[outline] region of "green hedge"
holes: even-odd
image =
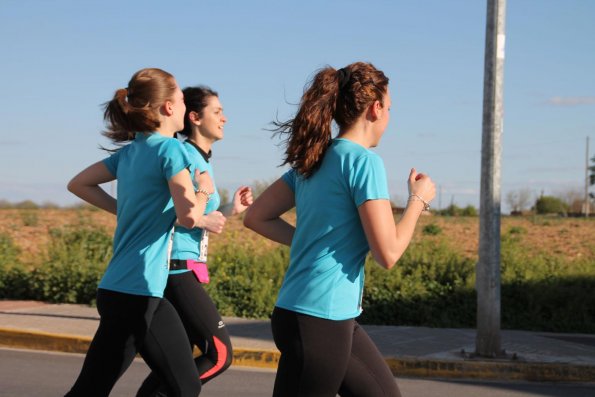
[[[366,284],[363,303],[364,311],[359,321],[365,323],[392,325],[421,325],[433,327],[453,327],[470,326],[475,316],[475,305],[472,281],[474,270],[473,262],[458,255],[442,240],[428,240],[413,245],[409,248],[393,269],[385,271],[368,258],[366,266]]]
[[[104,271],[112,251],[112,239],[103,229],[91,226],[73,228],[55,229],[50,231],[50,240],[43,254],[41,263],[32,267],[15,261],[0,268],[0,298],[7,299],[29,299],[60,303],[83,303],[92,304],[95,300],[97,285]],[[10,253],[16,249],[11,241],[6,247],[0,246]],[[0,256],[4,257],[4,252],[0,252]]]
[[[19,263],[18,258],[20,253],[20,249],[16,246],[9,235],[5,234],[0,234],[0,272],[7,265]]]
[[[268,318],[275,304],[277,292],[280,288],[285,270],[289,260],[289,250],[284,247],[277,248],[265,254],[255,255],[247,248],[240,248],[230,245],[220,247],[219,252],[212,252],[209,257],[210,283],[206,285],[206,289],[217,304],[219,310],[222,315],[235,316],[251,318]]]
[[[476,327],[475,261],[461,255],[450,246],[446,236],[428,236],[411,246],[393,269],[385,271],[368,258],[366,266],[366,284],[363,302],[364,311],[360,319],[361,323],[441,327]],[[502,236],[501,270],[502,328],[563,332],[595,332],[595,264],[592,259],[569,260],[559,256],[531,252],[523,244],[523,232],[512,228]],[[35,299],[54,302],[81,303],[94,304],[96,287],[111,253],[111,238],[102,229],[84,228],[54,230],[42,263],[30,268],[18,263],[18,250],[6,236],[0,236],[0,286],[0,298],[19,299]],[[230,239],[228,243],[211,252],[210,259],[211,283],[205,286],[223,315],[253,318],[267,318],[271,312],[288,262],[289,250],[283,246],[257,255],[248,243]]]

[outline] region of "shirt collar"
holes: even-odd
[[[205,161],[206,162],[208,162],[212,155],[212,150],[211,150],[207,153],[203,150],[197,145],[192,141],[189,139],[187,139],[186,142],[188,143],[196,149],[201,155]]]

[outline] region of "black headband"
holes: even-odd
[[[339,84],[339,89],[341,89],[345,87],[349,81],[351,76],[351,72],[350,70],[345,68],[342,68],[337,71],[337,75]]]

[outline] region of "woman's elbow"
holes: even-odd
[[[382,252],[380,253],[373,253],[373,256],[376,262],[383,268],[387,270],[389,270],[394,267],[400,256],[393,253],[387,252]]]
[[[243,220],[243,224],[246,228],[254,230],[254,212],[253,212],[251,207],[249,207],[246,211]]]
[[[376,261],[380,266],[386,270],[389,270],[393,268],[396,262],[396,261],[394,262],[390,260],[386,260],[380,259],[382,260],[376,259]]]
[[[78,196],[79,196],[80,188],[81,187],[75,177],[68,182],[67,186],[66,186],[68,191]]]

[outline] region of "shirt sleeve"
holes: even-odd
[[[161,158],[161,163],[163,176],[169,181],[174,176],[184,169],[191,169],[191,162],[188,155],[181,142],[176,139],[172,138],[163,144],[163,149],[160,154]]]
[[[284,174],[282,176],[283,181],[287,184],[290,189],[295,193],[296,172],[294,169],[291,169]]]
[[[384,199],[390,199],[388,188],[386,173],[382,159],[377,155],[373,153],[368,153],[359,158],[355,161],[351,170],[349,180],[350,187],[353,199],[357,207],[369,200]]]
[[[123,149],[124,151],[124,148],[120,148],[119,150],[115,152],[110,156],[106,158],[102,161],[107,168],[110,173],[115,177],[117,177],[117,172],[120,154]]]
[[[191,166],[191,173],[195,190],[198,190],[199,188],[198,184],[195,178],[199,175],[205,172],[209,171],[208,164],[204,160],[200,154],[194,151],[195,155],[194,156],[190,154],[191,152],[188,153],[192,163]],[[210,176],[212,180],[213,178],[212,172]]]
[[[198,158],[192,159],[192,167],[200,174],[201,174],[206,171],[208,171],[208,166],[207,164],[202,157]],[[197,155],[200,156],[200,154]]]

